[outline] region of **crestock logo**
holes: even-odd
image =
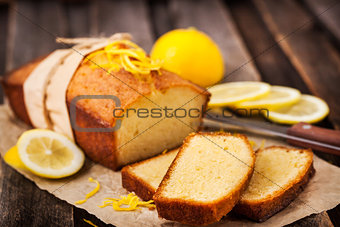
[[[76,97],[71,101],[70,110],[70,115],[72,128],[76,131],[81,132],[112,132],[116,131],[120,129],[122,122],[122,118],[127,119],[133,116],[139,118],[143,119],[148,118],[201,118],[202,116],[215,117],[219,119],[228,118],[232,118],[235,114],[243,116],[250,117],[261,115],[265,115],[268,117],[269,113],[268,109],[262,108],[255,108],[249,109],[239,108],[233,109],[233,113],[225,109],[209,109],[204,106],[200,108],[170,108],[166,106],[162,108],[127,108],[125,109],[121,108],[121,104],[120,100],[117,96],[111,95],[81,95]],[[115,126],[108,128],[84,128],[79,126],[76,121],[77,118],[76,113],[76,103],[80,100],[84,99],[107,99],[111,100],[115,103],[115,107],[112,113],[115,119]]]
[[[114,101],[116,107],[120,108],[121,104],[120,100],[117,96],[111,95],[80,95],[72,99],[70,106],[70,115],[72,128],[77,131],[82,132],[113,132],[118,130],[121,126],[121,121],[122,120],[118,119],[115,121],[115,125],[114,127],[106,128],[86,128],[80,127],[77,125],[76,118],[76,104],[79,100],[88,99],[109,99]]]
[[[269,116],[269,110],[265,108],[252,108],[248,109],[242,108],[234,108],[232,111],[232,112],[227,109],[222,109],[216,113],[216,111],[212,111],[212,113],[207,113],[212,109],[208,109],[206,112],[206,114],[211,115],[217,115],[217,117],[227,118],[231,118],[237,115],[245,117],[254,117],[259,116],[261,115],[266,117],[267,119]]]
[[[204,107],[203,105],[201,109],[197,108],[178,108],[176,109],[165,106],[164,108],[136,108],[138,109],[132,108],[123,109],[121,108],[115,108],[113,111],[113,116],[116,118],[129,118],[131,115],[132,117],[131,113],[135,115],[139,118],[172,118],[183,118],[187,117],[192,118],[199,118],[201,117],[201,113],[204,112]]]

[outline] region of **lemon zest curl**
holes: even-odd
[[[86,202],[88,198],[92,197],[95,194],[99,191],[100,187],[100,185],[98,181],[93,179],[91,176],[90,178],[88,178],[89,181],[97,184],[96,185],[96,186],[92,191],[87,194],[85,199],[83,200],[76,201],[75,204],[82,204]]]
[[[156,71],[160,75],[161,62],[153,60],[147,55],[143,49],[136,44],[128,40],[118,40],[111,43],[102,49],[94,52],[85,57],[84,63],[89,61],[92,63],[90,67],[93,69],[100,68],[108,68],[108,73],[115,72],[119,71],[122,68],[127,71],[135,75],[149,75],[152,71]],[[99,55],[106,55],[108,63],[102,64],[97,64],[94,60],[94,58]]]
[[[106,199],[103,203],[103,204],[97,207],[103,208],[108,206],[112,206],[114,210],[119,211],[132,211],[140,209],[140,207],[146,207],[152,209],[156,208],[155,207],[154,203],[153,205],[154,200],[144,201],[140,201],[138,197],[133,193],[131,193],[126,196],[120,196],[120,199],[116,198],[104,198]]]

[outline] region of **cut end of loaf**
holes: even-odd
[[[179,116],[184,116],[177,119],[174,117],[154,117],[150,116],[145,118],[140,117],[131,110],[128,118],[123,119],[121,127],[117,132],[117,147],[119,147],[117,154],[117,161],[122,166],[152,157],[160,153],[165,149],[171,149],[180,146],[185,137],[192,132],[197,130],[200,125],[202,114],[198,117],[190,117],[188,114],[184,115],[184,113],[196,108],[202,109],[206,103],[206,96],[197,94],[195,90],[187,86],[181,86],[177,87],[172,87],[164,91],[155,90],[145,98],[143,97],[128,108],[136,111],[141,108],[151,111],[161,108],[175,109],[181,107],[182,111],[177,112]],[[194,96],[196,98],[186,104],[187,100],[191,100]]]
[[[185,224],[202,225],[213,223],[218,221],[231,210],[238,200],[241,193],[247,185],[252,173],[255,161],[255,155],[246,137],[242,136],[235,136],[225,133],[193,133],[187,137],[178,154],[169,169],[160,186],[157,190],[154,198],[159,215],[165,219],[177,221]]]

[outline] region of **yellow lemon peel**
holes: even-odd
[[[84,63],[89,61],[92,63],[90,67],[93,69],[100,68],[108,68],[108,73],[115,72],[119,71],[122,68],[127,71],[135,75],[147,75],[151,73],[151,71],[157,71],[160,75],[161,62],[158,60],[153,60],[149,57],[147,55],[143,49],[136,44],[128,40],[118,40],[111,43],[102,49],[94,52],[85,57]],[[105,54],[109,63],[101,64],[97,64],[93,59],[94,57]]]
[[[138,197],[133,193],[131,193],[126,196],[120,196],[120,199],[116,198],[104,198],[106,199],[103,203],[103,204],[97,207],[104,208],[102,207],[112,206],[114,210],[119,211],[133,211],[139,209],[141,208],[139,207],[145,207],[153,209],[155,206],[155,205],[151,203],[155,202],[153,200],[145,201],[140,201]],[[122,205],[125,205],[125,207],[122,207]]]
[[[249,142],[252,148],[255,148],[257,145],[255,141],[251,140],[249,140]]]
[[[19,155],[17,146],[13,146],[8,150],[4,156],[4,160],[6,163],[14,168],[18,168],[20,169],[27,170],[27,169],[21,160]]]
[[[97,227],[98,227],[98,226],[94,224],[94,223],[89,220],[85,219],[82,220],[92,226]]]
[[[83,200],[76,201],[75,204],[82,204],[86,202],[88,198],[92,197],[95,194],[99,191],[100,187],[100,185],[98,181],[93,179],[91,176],[90,178],[88,178],[89,181],[97,184],[96,185],[96,186],[92,191],[87,194],[85,199]]]
[[[168,149],[166,149],[161,153],[164,154],[168,152]]]

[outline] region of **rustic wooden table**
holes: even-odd
[[[208,33],[219,45],[225,58],[226,72],[225,81],[246,80],[262,80],[272,84],[289,86],[297,88],[303,92],[318,95],[327,101],[331,109],[331,115],[318,125],[340,130],[340,5],[338,0],[286,0],[278,1],[264,0],[242,1],[198,0],[138,1],[128,0],[58,1],[8,1],[0,0],[0,74],[7,72],[39,56],[46,54],[59,47],[54,41],[57,36],[70,37],[110,35],[116,32],[129,32],[134,36],[134,40],[148,51],[157,37],[169,30],[176,28],[193,26]],[[26,179],[1,160],[0,177],[0,222],[2,226],[90,226],[82,220],[87,219],[100,226],[106,225],[85,211],[72,206],[48,193],[37,188],[34,183]],[[290,225],[292,226],[325,226],[340,225],[340,206],[332,210],[310,216]],[[315,154],[336,165],[340,166],[340,159],[334,156],[317,153]]]

